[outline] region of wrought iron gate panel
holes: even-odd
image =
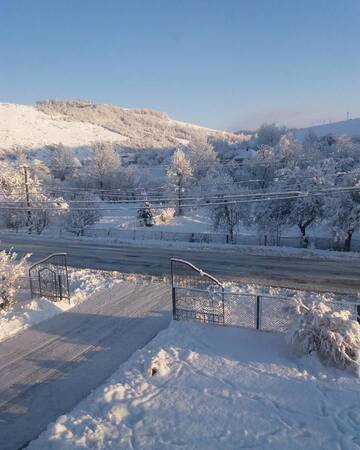
[[[269,293],[255,292],[247,293],[237,289],[225,290],[220,281],[188,262],[180,259],[171,258],[172,299],[173,303],[173,319],[178,320],[194,320],[209,323],[214,323],[251,328],[267,331],[286,332],[291,324],[297,318],[296,305],[296,296],[287,296],[273,295]],[[357,320],[360,324],[360,302],[355,298],[350,301],[331,299],[325,301],[326,305],[334,312],[347,310],[352,320]],[[322,301],[311,299],[303,301],[310,304]]]
[[[67,262],[67,257],[65,253],[53,254],[42,260],[32,265],[29,270],[30,288],[32,297],[44,297],[55,302],[64,299],[70,300],[70,295]]]
[[[225,324],[224,289],[221,283],[215,278],[188,262],[180,259],[171,258],[171,276],[172,288],[173,310],[173,318],[176,320],[195,320],[208,323],[208,322],[220,324]]]

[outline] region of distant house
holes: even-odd
[[[257,152],[253,149],[249,147],[245,147],[247,148],[242,148],[237,150],[233,160],[240,163],[247,159],[252,159],[256,157]]]

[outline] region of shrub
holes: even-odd
[[[15,295],[20,286],[20,280],[24,275],[27,268],[27,261],[29,254],[17,261],[17,254],[11,250],[8,252],[4,250],[0,252],[0,310],[3,310],[9,307],[14,301]]]
[[[316,352],[321,360],[325,363],[333,365],[340,368],[349,368],[358,372],[360,363],[360,325],[356,320],[352,320],[350,311],[345,310],[335,311],[325,303],[317,303],[309,306],[302,303],[299,315],[290,328],[287,334],[287,340],[298,352],[306,354]]]
[[[176,212],[174,208],[166,208],[162,210],[158,216],[156,216],[155,221],[156,224],[166,224],[170,222],[174,217]]]

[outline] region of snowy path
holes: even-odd
[[[142,347],[170,322],[170,298],[168,286],[155,284],[143,286],[127,283],[121,283],[98,296],[61,315],[40,324],[2,343],[0,349],[0,450],[14,450],[20,448],[30,440],[35,438],[49,423],[65,412],[69,410],[114,372],[122,362],[126,361],[135,350]]]
[[[283,287],[292,287],[301,289],[333,291],[352,293],[359,291],[360,258],[344,259],[328,259],[312,256],[308,258],[292,256],[266,255],[252,254],[238,248],[212,248],[185,247],[184,249],[161,246],[157,247],[145,244],[140,246],[129,243],[115,244],[101,244],[93,242],[65,241],[52,241],[41,238],[18,236],[1,238],[0,249],[12,247],[19,253],[33,253],[34,260],[54,252],[64,251],[68,253],[70,265],[77,267],[84,267],[125,272],[158,275],[168,275],[170,269],[169,258],[173,256],[179,257],[189,260],[203,269],[224,279],[235,279],[250,283],[254,282]]]

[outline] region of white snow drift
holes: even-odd
[[[8,309],[0,311],[0,342],[14,335],[19,332],[68,310],[91,298],[91,295],[98,294],[100,290],[111,288],[114,283],[122,282],[120,276],[113,272],[85,269],[77,269],[69,268],[69,280],[71,296],[71,301],[63,300],[55,303],[43,298],[35,298],[30,300],[30,293],[28,289],[28,280],[24,280],[26,288],[17,292],[17,301]]]
[[[39,449],[65,450],[85,448],[90,449],[127,449],[142,448],[158,450],[178,448],[216,450],[248,448],[281,450],[294,449],[357,449],[360,445],[359,381],[350,374],[323,367],[314,356],[298,359],[289,354],[283,335],[229,327],[219,327],[190,323],[172,323],[170,328],[161,333],[148,345],[122,366],[105,385],[99,388],[67,415],[62,416],[28,447],[32,450]]]

